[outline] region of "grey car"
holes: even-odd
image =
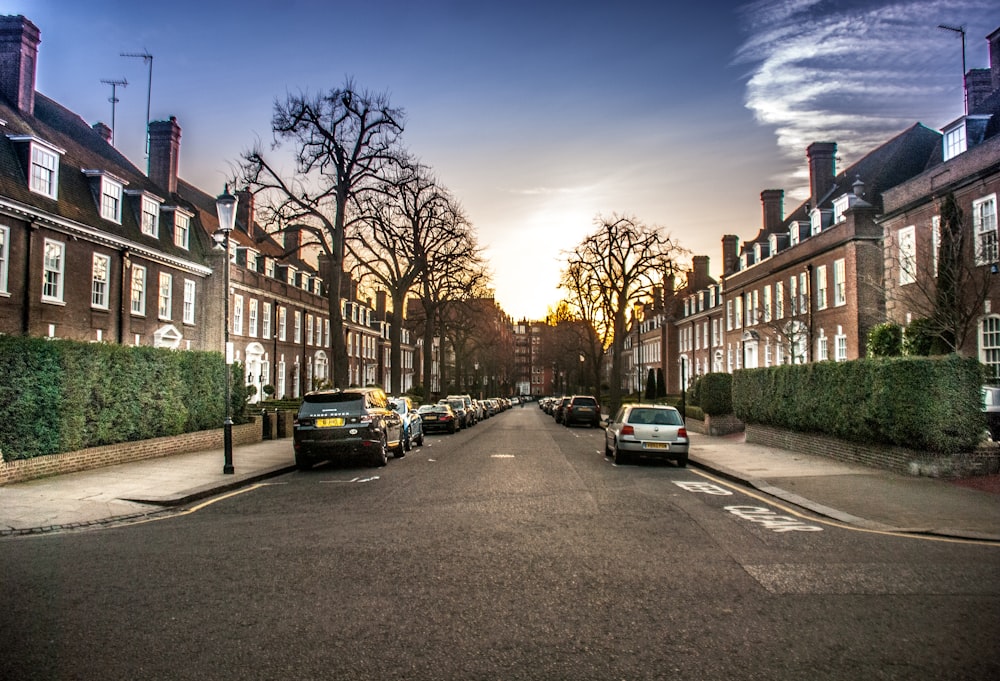
[[[387,398],[382,390],[377,388],[360,388],[344,390],[325,390],[306,393],[293,424],[293,444],[296,466],[301,469],[308,469],[317,462],[347,456],[361,456],[372,466],[385,466],[391,449],[395,457],[404,456],[403,430],[400,415],[391,409]]]
[[[608,424],[605,435],[605,455],[613,458],[616,464],[623,464],[642,457],[674,460],[680,468],[687,465],[689,449],[689,439],[682,417],[676,408],[664,405],[634,404],[622,406]]]

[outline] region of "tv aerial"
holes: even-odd
[[[100,83],[110,85],[112,89],[112,95],[108,100],[112,105],[111,130],[111,144],[114,145],[115,124],[116,104],[120,101],[117,97],[117,87],[126,87],[128,84],[127,80],[123,79],[119,80],[109,79],[102,79]]]

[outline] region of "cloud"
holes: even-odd
[[[734,56],[735,65],[747,65],[745,103],[759,124],[773,128],[781,154],[799,159],[812,141],[836,141],[845,166],[917,121],[939,129],[962,114],[961,43],[954,34],[937,28],[939,24],[964,25],[967,32],[968,68],[987,68],[984,37],[997,27],[993,0],[926,0],[889,2],[808,0],[760,0],[741,7],[740,18],[747,37]]]

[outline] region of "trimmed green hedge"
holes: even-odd
[[[689,397],[693,404],[698,405],[705,414],[717,416],[733,414],[732,391],[732,375],[725,373],[709,373],[698,377],[689,392]]]
[[[744,422],[768,425],[803,432],[821,433],[853,442],[882,443],[945,454],[970,450],[976,446],[982,434],[981,387],[984,377],[982,365],[976,359],[964,359],[953,355],[942,358],[874,358],[843,362],[827,362],[736,371],[733,377],[733,405],[736,416]]]
[[[23,337],[0,336],[0,445],[5,461],[76,450],[83,448],[192,432],[220,426],[224,419],[225,367],[222,354]],[[247,397],[240,365],[233,365],[232,401],[234,418],[239,423]]]

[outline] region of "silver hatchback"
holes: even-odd
[[[613,458],[615,463],[620,465],[641,457],[668,459],[675,461],[679,467],[685,467],[688,461],[689,441],[683,419],[677,409],[666,405],[630,404],[621,407],[608,424],[605,436],[605,455]]]

